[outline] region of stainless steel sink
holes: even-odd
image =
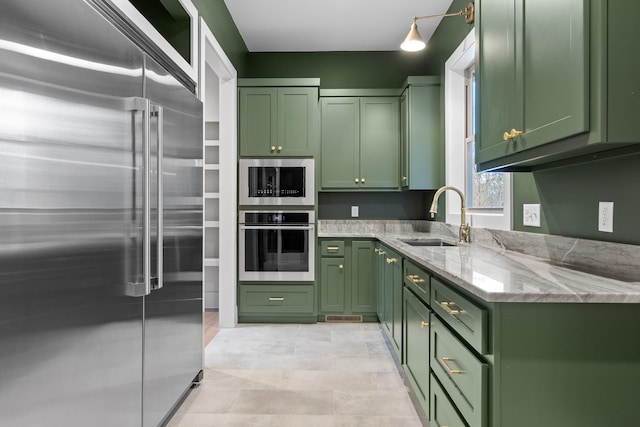
[[[455,243],[435,238],[437,239],[406,239],[401,241],[411,246],[428,246],[435,247],[439,246],[446,247],[457,246],[457,243]]]

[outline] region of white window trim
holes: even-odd
[[[475,61],[475,32],[472,30],[445,63],[445,171],[446,184],[454,186],[464,191],[465,187],[465,115],[465,72]],[[511,212],[511,203],[512,199],[511,188],[512,175],[505,172],[504,207],[502,212],[492,211],[488,212],[467,210],[467,221],[471,226],[496,229],[510,230],[512,225]],[[446,192],[446,222],[452,224],[460,224],[460,212],[461,204],[459,196],[451,192]]]

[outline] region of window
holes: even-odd
[[[467,220],[471,226],[499,229],[511,229],[511,198],[510,189],[511,179],[510,174],[490,172],[477,172],[475,162],[476,111],[475,44],[473,29],[447,61],[445,65],[445,99],[446,183],[464,191],[467,208]],[[447,192],[447,200],[446,223],[460,224],[460,198]]]
[[[504,174],[491,172],[478,172],[475,163],[475,135],[476,131],[475,120],[476,91],[475,66],[473,65],[465,70],[465,140],[464,138],[466,163],[465,166],[465,191],[467,206],[469,210],[478,211],[482,210],[487,211],[491,209],[496,210],[502,210],[504,205]]]

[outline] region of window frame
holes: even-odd
[[[468,130],[471,122],[467,122],[467,118],[471,119],[467,113],[468,80],[467,71],[475,65],[475,31],[470,32],[445,63],[445,177],[447,185],[452,185],[466,191],[467,175],[467,143],[469,136]],[[512,226],[512,213],[511,174],[504,172],[504,208],[473,208],[467,209],[467,222],[472,226],[496,229],[510,230]],[[460,198],[451,192],[446,193],[446,222],[452,224],[460,224]]]

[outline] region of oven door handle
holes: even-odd
[[[310,230],[314,229],[314,225],[302,226],[266,226],[268,225],[262,226],[254,226],[240,225],[239,228],[245,230],[243,229],[250,230]]]

